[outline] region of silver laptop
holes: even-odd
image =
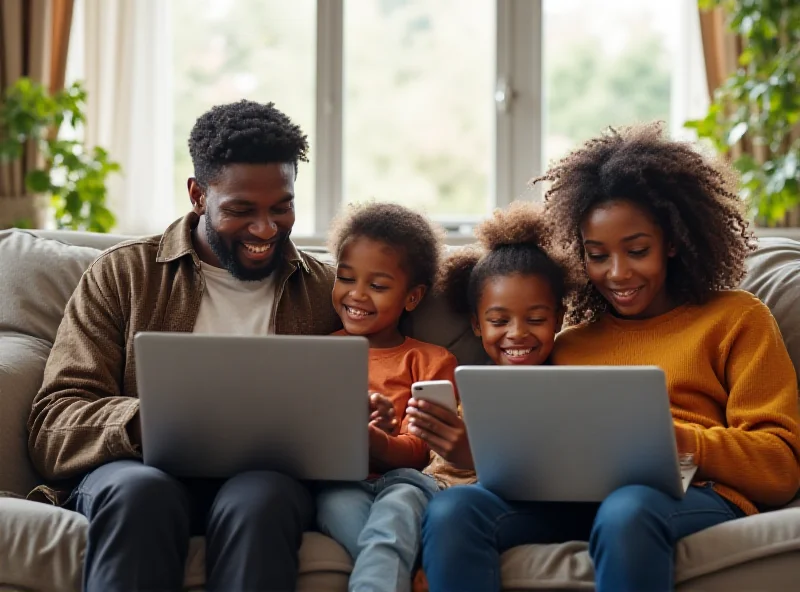
[[[600,502],[616,489],[629,484],[647,484],[679,499],[684,493],[664,372],[656,367],[577,367],[573,366],[507,367],[466,366],[457,368],[455,374],[479,482],[484,486],[507,500]]]
[[[138,333],[134,340],[144,463],[178,476],[226,478],[246,470],[276,470],[306,480],[361,480],[368,476],[368,341],[362,338],[331,336],[230,336],[183,333]]]

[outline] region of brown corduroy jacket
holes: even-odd
[[[130,443],[126,427],[139,408],[132,341],[136,333],[144,331],[192,332],[195,323],[205,286],[198,256],[193,248],[192,233],[200,218],[191,213],[170,226],[163,235],[122,243],[103,253],[85,272],[67,306],[45,369],[43,384],[34,401],[28,424],[30,455],[34,465],[46,481],[60,482],[60,491],[46,487],[37,488],[37,493],[58,504],[80,477],[102,464],[119,459],[140,457],[140,452]],[[298,250],[290,242],[284,252],[284,260],[276,272],[276,292],[273,328],[276,334],[330,334],[342,327],[330,301],[335,272],[333,268]]]

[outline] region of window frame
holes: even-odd
[[[486,214],[496,207],[502,207],[522,196],[528,181],[542,170],[542,0],[496,0],[496,47],[495,88],[486,91],[493,94],[495,107],[495,130],[492,149],[494,158],[490,190],[486,200]],[[317,0],[316,103],[316,139],[312,151],[316,166],[315,173],[314,217],[313,236],[325,236],[331,221],[343,202],[343,108],[344,0]],[[440,220],[453,238],[470,236],[458,228],[470,228],[476,221],[467,219]]]

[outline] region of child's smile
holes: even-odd
[[[397,249],[381,242],[364,237],[356,237],[347,240],[341,249],[336,278],[332,295],[333,304],[342,321],[346,333],[367,337],[372,348],[385,348],[403,344],[403,338],[398,329],[399,321],[403,312],[414,308],[424,293],[424,287],[409,287],[410,276],[403,266],[404,254]]]
[[[537,352],[539,348],[538,345],[535,347],[525,347],[527,348],[514,347],[500,348],[510,365],[531,365],[536,364],[538,359]]]
[[[362,308],[354,306],[348,306],[347,304],[343,304],[343,307],[347,315],[352,321],[356,322],[364,320],[367,320],[367,317],[376,313],[373,311],[366,310]]]
[[[561,325],[560,310],[548,280],[540,275],[527,275],[515,274],[507,276],[498,276],[488,279],[482,288],[473,327],[476,334],[480,336],[485,350],[496,365],[537,365],[546,362],[552,349],[556,333]]]

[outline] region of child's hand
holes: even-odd
[[[419,400],[412,398],[406,411],[409,419],[409,432],[425,440],[429,447],[457,468],[474,470],[474,466],[466,429],[462,419],[455,413],[445,408],[427,401]]]
[[[376,451],[385,449],[385,443],[387,435],[384,431],[377,427],[371,422],[368,427],[369,445],[370,458],[373,460],[379,456]]]
[[[370,425],[376,427],[389,435],[394,435],[397,429],[398,422],[395,416],[395,412],[394,407],[390,399],[383,395],[378,393],[372,393],[369,397],[370,413]]]

